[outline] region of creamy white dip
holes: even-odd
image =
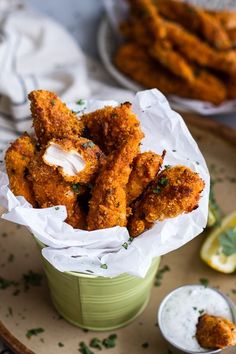
[[[47,148],[44,154],[43,158],[45,163],[49,165],[54,166],[61,167],[63,170],[63,174],[70,176],[74,176],[85,168],[85,163],[81,155],[77,152],[73,150],[74,151],[64,151],[60,145],[59,144],[51,143]]]
[[[213,289],[198,285],[189,285],[177,289],[167,297],[166,301],[164,300],[163,304],[160,308],[159,319],[159,325],[164,336],[168,341],[184,350],[200,352],[207,352],[207,350],[203,349],[198,343],[195,336],[196,332],[196,326],[199,316],[205,313],[210,315],[221,316],[230,320],[232,320],[232,316],[229,304],[225,298],[219,293]]]

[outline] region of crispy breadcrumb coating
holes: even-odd
[[[50,140],[43,156],[43,159],[46,164],[50,165],[46,158],[47,149],[52,145],[56,146],[63,151],[68,153],[75,152],[79,154],[86,166],[80,171],[71,176],[71,175],[66,174],[63,168],[53,165],[52,168],[58,169],[59,173],[63,176],[64,180],[69,182],[76,183],[87,184],[93,182],[96,177],[101,166],[105,159],[104,155],[100,148],[96,145],[90,140],[81,137],[72,139],[67,138],[61,139],[54,139]]]
[[[132,169],[127,186],[127,205],[129,205],[142,194],[144,190],[147,186],[156,176],[163,162],[163,156],[157,154],[151,151],[147,151],[149,152],[140,153],[134,160],[132,165]]]
[[[30,93],[28,97],[31,102],[31,110],[33,118],[33,124],[35,132],[40,144],[47,144],[47,142],[53,138],[63,138],[78,137],[82,135],[83,129],[83,124],[71,110],[59,99],[55,93],[43,90],[35,90]]]
[[[201,316],[200,315],[197,326],[196,337],[201,347],[209,349],[222,349],[227,347],[236,345],[236,327],[234,323],[229,320],[222,317],[215,316],[211,316],[207,314],[205,314]]]
[[[28,171],[28,166],[30,162],[33,158],[35,153],[35,141],[26,133],[13,142],[6,152],[5,156],[5,160],[6,168],[9,179],[11,191],[17,196],[23,196],[32,206],[36,206],[36,202],[35,200],[31,182],[27,179]]]
[[[175,94],[179,96],[202,100],[211,102],[215,104],[219,104],[225,100],[226,96],[226,89],[221,81],[211,74],[199,68],[196,68],[195,73],[195,79],[193,83],[185,81],[174,75],[156,61],[152,60],[145,51],[144,48],[135,43],[125,43],[119,48],[115,58],[115,63],[118,68],[127,75],[145,87],[150,88],[156,87],[161,90],[164,94],[173,95]]]
[[[211,15],[201,8],[192,4],[183,1],[169,0],[157,0],[156,5],[159,13],[168,19],[177,22],[183,26],[189,31],[196,33],[203,37],[206,41],[217,49],[224,50],[231,48],[231,43],[227,34],[221,22],[217,17]]]
[[[82,209],[79,205],[77,199],[80,192],[79,188],[75,191],[74,186],[70,183],[66,182],[57,170],[45,164],[42,158],[43,152],[37,154],[31,162],[29,166],[29,170],[30,174],[29,177],[32,182],[35,196],[37,202],[41,208],[45,208],[59,205],[63,205],[66,207],[68,216],[66,222],[75,228],[84,229],[86,228],[86,218]]]
[[[124,141],[125,141],[136,132],[140,130],[140,125],[138,120],[134,113],[131,110],[131,104],[127,102],[115,107],[108,106],[104,108],[88,114],[84,114],[81,119],[86,129],[91,140],[99,146],[103,152],[107,155],[116,150],[121,146]]]
[[[161,221],[166,219],[175,217],[184,213],[188,213],[197,208],[201,193],[204,187],[204,183],[197,173],[194,172],[186,166],[177,166],[173,167],[167,168],[161,172],[144,193],[142,197],[137,201],[133,207],[133,215],[129,218],[128,227],[131,236],[135,237],[151,227],[155,221]]]

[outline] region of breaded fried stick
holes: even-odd
[[[43,159],[45,163],[51,166],[55,169],[58,169],[59,173],[63,176],[64,180],[70,182],[74,183],[87,184],[92,182],[95,178],[101,165],[104,160],[104,155],[98,146],[93,143],[92,141],[85,138],[73,138],[69,139],[65,138],[63,139],[54,139],[50,140],[43,155]]]
[[[66,222],[75,228],[85,229],[86,218],[84,214],[77,201],[78,194],[80,191],[75,191],[72,184],[65,181],[58,171],[51,167],[45,164],[42,158],[43,152],[39,152],[31,162],[29,166],[29,170],[30,174],[29,177],[32,182],[34,191],[35,197],[38,203],[41,208],[45,208],[59,205],[63,205],[66,207],[68,216]]]
[[[164,94],[171,95],[175,95],[211,102],[215,104],[219,104],[225,100],[226,96],[226,89],[223,83],[213,75],[201,69],[196,70],[194,83],[190,83],[183,80],[173,74],[151,58],[149,57],[144,48],[135,43],[126,43],[119,48],[115,58],[115,63],[118,68],[127,75],[145,87],[150,88],[156,87],[161,90]]]
[[[131,170],[130,164],[132,164],[133,160],[138,153],[140,141],[143,136],[141,132],[137,132],[126,141],[122,145],[119,149],[110,154],[106,163],[106,164],[100,173],[96,181],[93,191],[92,197],[89,203],[89,210],[87,222],[88,222],[88,230],[92,230],[108,228],[116,226],[126,226],[127,220],[127,216],[126,209],[127,205],[126,194],[126,188]]]
[[[162,156],[150,151],[141,153],[134,159],[131,172],[127,186],[127,205],[130,205],[133,201],[139,197],[147,186],[156,176],[163,162],[163,156]]]
[[[108,106],[104,108],[88,114],[84,114],[81,119],[87,131],[89,136],[101,149],[107,155],[116,150],[120,147],[123,142],[127,140],[127,138],[135,133],[135,132],[140,130],[139,122],[136,117],[131,111],[131,104],[127,102],[115,107]]]
[[[9,179],[11,191],[17,196],[23,196],[32,206],[36,206],[36,202],[34,196],[32,184],[27,178],[28,174],[28,166],[30,162],[34,156],[35,152],[35,142],[31,139],[29,135],[25,133],[24,135],[23,135],[13,142],[6,152],[5,157],[6,168]]]
[[[236,327],[234,323],[227,319],[220,317],[216,316],[212,316],[205,314],[201,316],[200,315],[197,326],[196,337],[201,347],[209,349],[222,349],[227,347],[236,345]]]
[[[235,28],[236,28],[236,11],[230,10],[232,11],[224,11],[222,10],[218,11],[208,10],[207,12],[213,17],[217,18],[221,23],[223,27],[227,30],[229,30]]]
[[[42,90],[37,90],[31,92],[28,97],[31,102],[31,110],[33,118],[33,124],[35,132],[40,144],[47,144],[47,142],[53,138],[73,137],[77,137],[81,136],[83,129],[83,125],[81,121],[77,118],[76,114],[71,111],[54,93],[48,91]]]
[[[223,27],[219,19],[215,16],[209,14],[201,8],[192,4],[187,3],[183,1],[173,0],[157,0],[156,5],[159,13],[168,19],[172,20],[177,22],[183,26],[189,31],[196,33],[200,35],[210,44],[217,49],[224,50],[228,49],[232,47],[227,33]]]
[[[133,215],[129,218],[128,227],[131,236],[135,237],[151,227],[155,221],[161,221],[166,219],[175,217],[184,213],[188,213],[197,208],[201,193],[204,187],[204,183],[197,173],[194,172],[190,169],[184,166],[175,166],[164,170],[159,174],[155,181],[153,181],[140,199],[135,204],[133,208]]]
[[[189,81],[193,81],[193,72],[189,64],[182,55],[175,51],[170,43],[167,38],[167,29],[162,19],[159,15],[157,9],[153,3],[149,0],[130,0],[131,10],[134,14],[133,20],[131,26],[132,30],[137,30],[139,33],[144,32],[141,36],[135,34],[135,40],[142,44],[146,43],[148,37],[150,41],[149,45],[152,53],[155,58],[176,75],[181,77]],[[135,19],[135,14],[137,15],[136,20]],[[155,49],[152,48],[155,44]]]

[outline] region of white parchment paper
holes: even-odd
[[[128,273],[135,276],[144,277],[151,263],[153,257],[163,255],[185,244],[202,232],[207,223],[209,188],[209,173],[204,159],[197,145],[186,126],[181,116],[171,109],[165,97],[157,89],[138,92],[133,101],[133,110],[139,118],[145,137],[142,142],[142,151],[152,150],[160,155],[165,148],[167,153],[164,163],[172,165],[183,164],[198,172],[206,184],[200,200],[199,208],[188,214],[156,223],[152,228],[130,242],[128,230],[123,227],[117,227],[89,232],[74,229],[64,221],[67,215],[65,206],[59,206],[42,209],[35,209],[22,197],[15,197],[9,188],[8,178],[3,168],[0,172],[0,203],[6,210],[2,218],[25,226],[34,234],[36,238],[47,246],[42,251],[43,256],[56,268],[61,271],[76,271],[109,277],[113,277],[123,273]],[[84,101],[82,105],[71,105],[71,107],[78,112],[78,117],[83,112],[89,112],[107,105],[117,105],[116,101]],[[123,246],[125,242],[129,243],[127,249]]]
[[[101,46],[100,55],[104,65],[109,72],[121,85],[134,91],[138,91],[143,88],[139,84],[132,80],[122,73],[114,66],[113,61],[114,53],[120,45],[122,38],[119,28],[120,24],[127,16],[129,11],[129,7],[126,0],[116,1],[118,0],[103,0],[109,22],[112,28],[113,29],[106,27],[105,32],[101,31],[102,34],[99,39],[101,43],[104,41]],[[168,98],[171,104],[175,109],[186,112],[195,112],[207,116],[218,114],[226,114],[236,112],[236,99],[227,100],[219,105],[215,105],[209,102],[193,99],[184,98],[174,95],[170,95]],[[197,5],[216,10],[236,10],[236,0],[188,0],[187,2]]]

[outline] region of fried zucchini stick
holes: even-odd
[[[48,141],[54,138],[73,137],[77,137],[81,136],[84,128],[82,122],[77,118],[76,114],[71,111],[54,93],[48,91],[42,90],[37,90],[31,92],[28,97],[31,102],[31,110],[33,118],[33,124],[35,132],[40,144],[47,144]]]
[[[212,16],[205,11],[199,7],[182,1],[172,0],[157,0],[156,6],[160,14],[169,19],[177,22],[183,26],[189,31],[196,33],[200,35],[210,44],[217,49],[226,50],[232,47],[231,42],[229,38],[227,33],[222,25],[220,20],[216,17]]]
[[[105,166],[99,175],[93,189],[92,197],[89,203],[88,224],[88,230],[93,230],[113,227],[116,226],[126,226],[127,222],[127,213],[126,209],[127,205],[126,194],[126,188],[131,170],[130,166],[132,163],[139,150],[139,146],[142,135],[136,133],[125,142],[124,142],[120,149],[117,150],[109,156]]]
[[[190,169],[184,166],[174,166],[176,167],[171,167],[162,171],[143,194],[142,198],[135,203],[133,207],[133,215],[129,218],[128,227],[131,236],[136,237],[152,226],[155,221],[161,221],[166,219],[175,217],[184,213],[188,213],[197,208],[201,193],[204,187],[204,183],[201,179],[198,174],[194,172]]]
[[[129,205],[136,199],[141,195],[147,186],[156,176],[163,162],[163,156],[162,156],[150,151],[141,153],[134,159],[131,172],[127,186],[127,205]]]
[[[99,146],[104,153],[108,155],[119,148],[123,142],[127,140],[135,131],[139,131],[140,129],[139,123],[135,115],[131,111],[131,104],[127,102],[115,107],[108,106],[104,108],[88,114],[83,115],[81,119],[85,127],[89,137]]]
[[[215,104],[219,104],[225,100],[226,96],[226,89],[223,83],[213,75],[201,69],[196,70],[194,83],[189,83],[174,75],[147,55],[144,48],[135,43],[127,43],[119,48],[114,59],[116,66],[124,73],[145,87],[150,88],[156,87],[161,90],[164,94],[171,95],[175,95],[211,102]]]
[[[5,157],[6,168],[9,179],[11,189],[15,196],[23,196],[32,206],[36,206],[36,202],[34,196],[32,184],[27,177],[28,175],[28,166],[30,162],[34,156],[35,152],[35,143],[28,134],[24,134],[12,143],[6,152]]]

